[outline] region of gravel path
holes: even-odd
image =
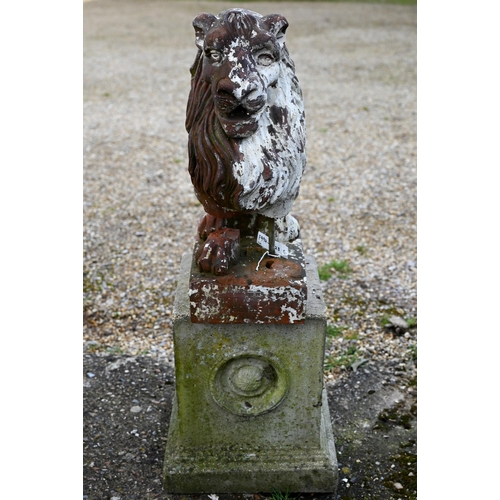
[[[290,25],[286,40],[304,93],[307,122],[307,167],[293,211],[300,220],[305,252],[314,256],[320,267],[331,262],[345,262],[343,271],[331,268],[323,287],[330,323],[326,375],[333,382],[361,363],[389,361],[397,366],[415,366],[416,354],[416,7],[390,5],[282,2],[237,4],[264,14],[276,12],[286,15]],[[171,366],[173,361],[171,318],[174,292],[182,253],[193,247],[196,223],[203,210],[195,198],[187,170],[185,107],[189,90],[189,68],[196,54],[191,19],[201,11],[217,13],[232,5],[220,2],[98,1],[84,3],[84,348],[88,353],[150,355]],[[399,327],[394,316],[409,321]]]
[[[308,164],[293,211],[300,219],[304,250],[314,256],[324,276],[323,288],[329,319],[325,373],[340,469],[339,498],[388,500],[416,499],[416,7],[347,3],[237,3],[263,14],[275,12],[285,15],[290,23],[287,42],[304,93],[307,123]],[[101,0],[84,2],[84,419],[84,496],[87,500],[164,498],[159,480],[173,378],[172,313],[174,292],[182,254],[192,248],[201,207],[195,198],[187,170],[185,109],[189,88],[189,68],[196,54],[191,20],[202,11],[217,13],[233,5],[219,2]],[[306,496],[299,499],[333,500],[327,495]],[[241,496],[250,500],[270,498],[258,494]]]

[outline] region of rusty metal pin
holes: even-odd
[[[270,217],[269,222],[269,253],[273,255],[275,255],[275,219]]]

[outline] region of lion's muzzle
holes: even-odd
[[[254,133],[258,127],[258,119],[261,111],[266,103],[266,95],[262,89],[262,84],[257,76],[253,75],[249,78],[244,80],[234,81],[227,77],[220,80],[216,85],[214,98],[216,113],[219,120],[224,130],[229,137],[238,138],[248,137]]]

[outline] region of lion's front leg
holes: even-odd
[[[216,217],[207,213],[202,216],[199,222],[198,229],[198,235],[202,240],[206,240],[211,233],[219,230],[225,227],[227,222],[225,218]]]
[[[226,228],[211,231],[207,237],[205,242],[201,244],[196,254],[196,259],[199,270],[203,272],[212,273],[216,275],[223,275],[228,274],[229,268],[238,261],[240,249],[240,232],[238,229]]]

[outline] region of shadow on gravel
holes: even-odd
[[[161,480],[162,464],[174,390],[174,376],[171,368],[148,357],[102,356],[85,354],[84,362],[84,500],[105,500],[194,499],[207,500],[209,496],[168,495],[162,491]],[[344,373],[340,379],[327,387],[340,471],[340,480],[337,499],[380,500],[416,499],[416,380],[413,365],[401,366],[367,364],[358,370]],[[237,495],[219,494],[219,500],[233,499],[256,500],[270,498],[271,494],[255,493]],[[291,498],[334,500],[331,494],[294,494]]]

